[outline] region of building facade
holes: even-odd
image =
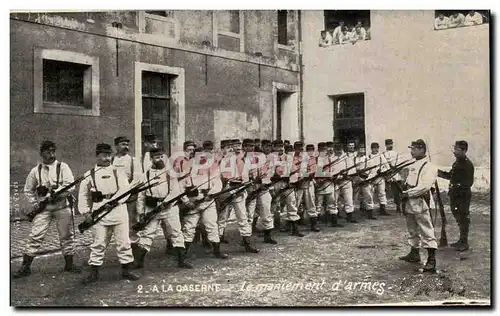
[[[11,181],[23,183],[27,173],[38,161],[38,145],[45,139],[53,139],[59,146],[59,158],[69,163],[75,174],[80,175],[94,163],[94,149],[97,142],[112,142],[115,136],[124,135],[132,138],[134,155],[141,156],[141,138],[144,133],[155,132],[170,153],[180,149],[184,140],[219,142],[222,138],[278,138],[315,143],[336,138],[344,141],[353,138],[368,145],[375,140],[382,144],[385,138],[394,138],[396,151],[405,151],[408,143],[415,138],[424,138],[429,144],[432,159],[439,165],[450,166],[453,160],[450,147],[456,139],[467,139],[470,145],[470,157],[477,167],[477,186],[489,187],[490,147],[490,121],[489,24],[436,30],[437,11],[280,11],[139,11],[11,14],[11,102],[10,109],[11,135]],[[364,39],[326,47],[318,45],[321,31],[326,30],[333,36],[341,19],[350,29],[359,23],[366,31],[358,35]]]
[[[152,131],[159,135],[164,147],[171,152],[181,149],[185,139],[200,143],[204,140],[219,141],[224,138],[271,138],[277,135],[290,138],[298,137],[297,119],[289,124],[298,112],[299,70],[298,40],[299,32],[299,11],[280,11],[140,11],[53,13],[12,13],[10,21],[11,77],[11,98],[10,111],[11,133],[11,181],[23,182],[28,172],[39,160],[38,144],[47,139],[55,141],[59,148],[58,156],[70,165],[76,175],[80,175],[94,163],[96,142],[106,142],[112,144],[114,137],[121,135],[130,137],[135,155],[141,156],[141,135]],[[289,111],[275,107],[277,98],[282,98]]]
[[[469,156],[476,167],[476,187],[489,187],[490,157],[490,30],[486,18],[482,25],[435,30],[435,19],[437,14],[433,11],[362,11],[357,18],[353,10],[346,14],[324,11],[302,11],[303,50],[303,99],[304,137],[307,142],[316,142],[334,137],[344,140],[353,138],[368,145],[372,142],[379,142],[383,148],[385,138],[392,138],[398,151],[406,151],[410,140],[422,138],[428,142],[432,162],[442,166],[450,166],[455,161],[450,149],[456,140],[463,139],[469,141]],[[318,42],[322,30],[332,31],[341,19],[347,24],[355,25],[359,20],[369,35],[365,40],[351,41],[346,44],[321,47]]]

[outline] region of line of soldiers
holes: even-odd
[[[211,141],[205,141],[199,149],[194,142],[186,141],[183,145],[184,154],[167,160],[155,134],[147,134],[144,139],[144,154],[139,160],[129,154],[129,138],[118,136],[115,140],[116,154],[108,144],[97,144],[96,149],[96,165],[79,178],[78,209],[92,223],[94,240],[90,248],[90,274],[82,281],[86,284],[99,280],[99,268],[103,263],[105,250],[114,234],[118,259],[122,266],[122,278],[136,281],[140,276],[130,270],[142,268],[158,227],[162,228],[170,251],[176,254],[178,267],[189,269],[194,267],[186,260],[197,231],[202,231],[216,258],[225,259],[229,256],[221,251],[220,244],[226,241],[224,233],[229,216],[234,211],[243,246],[248,253],[260,252],[251,242],[250,238],[256,229],[264,232],[264,243],[277,244],[272,235],[275,214],[284,213],[285,224],[281,231],[288,231],[294,236],[303,237],[298,225],[304,212],[310,218],[310,231],[319,232],[318,218],[327,219],[332,227],[340,227],[338,215],[338,196],[342,197],[347,223],[355,223],[353,198],[358,195],[361,203],[360,209],[370,219],[374,219],[374,192],[380,201],[379,215],[389,215],[386,209],[385,180],[393,187],[398,212],[406,208],[415,210],[418,205],[411,201],[421,197],[409,188],[402,190],[402,180],[398,171],[390,173],[405,161],[402,155],[394,151],[392,140],[385,140],[386,151],[380,154],[378,143],[371,143],[371,152],[368,156],[361,145],[356,153],[354,141],[348,142],[345,154],[341,143],[323,142],[317,144],[317,153],[314,145],[305,145],[301,142],[289,143],[278,140],[222,140],[218,152]],[[65,263],[65,271],[80,273],[82,269],[73,263],[74,248],[73,207],[72,188],[68,189],[75,181],[68,165],[55,159],[56,144],[46,140],[40,147],[42,162],[30,171],[25,184],[25,195],[36,209],[44,198],[49,198],[50,204],[34,217],[32,229],[20,269],[13,277],[22,277],[31,274],[31,264],[52,220],[56,219]],[[402,260],[415,262],[419,238],[427,241],[427,246],[432,247],[433,228],[426,219],[423,225],[421,217],[407,217],[412,252]],[[417,186],[419,179],[433,172],[416,173],[413,165],[405,185]],[[429,251],[427,271],[435,270],[434,251]],[[129,188],[147,184],[147,188],[139,192]],[[95,213],[105,207],[107,212],[96,219]],[[411,148],[422,148],[422,144],[413,142]],[[139,224],[143,225],[143,230],[132,229]],[[428,181],[421,181],[420,185],[429,186]],[[418,227],[426,230],[419,233]],[[429,162],[426,168],[433,168]]]

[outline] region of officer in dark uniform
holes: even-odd
[[[468,150],[468,143],[464,140],[460,140],[455,143],[453,152],[456,160],[452,166],[451,171],[447,172],[438,169],[438,176],[445,179],[450,180],[449,190],[450,204],[451,210],[459,226],[460,236],[459,241],[450,245],[459,251],[465,251],[469,248],[468,239],[470,220],[470,215],[471,187],[473,185],[474,177],[474,164],[467,158],[466,154]]]

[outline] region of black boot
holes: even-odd
[[[368,210],[366,211],[367,215],[367,219],[374,220],[378,219],[375,216],[374,218],[373,211],[374,210]]]
[[[190,269],[194,268],[193,267],[190,263],[186,262],[188,252],[188,248],[175,247],[174,249],[177,255],[177,259],[178,265],[179,268]]]
[[[140,253],[138,244],[136,243],[131,243],[131,248],[134,259],[135,261],[138,258]]]
[[[225,238],[225,236],[223,233],[220,237],[220,243],[226,244],[230,244],[229,243]]]
[[[390,215],[391,214],[387,212],[385,207],[387,206],[383,204],[380,204],[379,215],[386,216]]]
[[[346,221],[350,223],[358,223],[358,221],[357,220],[353,218],[353,213],[351,212],[352,213],[347,213],[347,216]]]
[[[326,224],[325,214],[320,214],[322,215],[318,215],[317,220],[318,223],[324,223]]]
[[[279,230],[282,232],[290,232],[291,230],[291,222],[289,221],[285,221],[285,226]]]
[[[122,278],[127,279],[125,280],[135,281],[139,279],[140,277],[140,276],[134,273],[129,271],[131,263],[127,263],[129,264],[122,264],[122,272],[121,274]]]
[[[304,234],[300,233],[298,226],[298,221],[291,221],[291,228],[292,236],[303,237],[304,237]]]
[[[172,250],[174,249],[171,239],[167,239],[166,242],[166,254],[168,255],[174,253],[176,252]]]
[[[318,218],[316,217],[311,217],[310,220],[310,226],[311,224],[310,230],[314,232],[320,232],[320,230],[317,226],[317,224]]]
[[[432,248],[427,248],[428,254],[428,258],[426,263],[423,269],[424,272],[428,272],[435,273],[436,271],[436,262],[435,255],[436,249]]]
[[[31,274],[31,269],[30,269],[32,262],[34,258],[26,254],[23,255],[23,260],[21,268],[15,273],[13,275],[14,278],[19,278],[23,277],[28,276]]]
[[[68,272],[77,273],[81,273],[82,269],[78,266],[74,265],[73,260],[73,255],[64,255],[65,263],[64,271]]]
[[[304,212],[299,212],[298,214],[300,218],[299,219],[297,222],[297,224],[302,226],[303,224],[304,226]]]
[[[272,238],[271,233],[272,230],[270,228],[269,230],[265,230],[264,233],[264,243],[275,244],[277,244],[277,241]]]
[[[91,265],[91,269],[89,275],[82,280],[82,283],[86,285],[86,284],[90,284],[95,282],[99,280],[99,266]]]
[[[244,236],[243,238],[242,236],[243,242],[243,244],[245,248],[245,251],[251,253],[258,253],[259,251],[259,250],[252,246],[250,242],[250,237],[248,236]]]
[[[460,238],[458,244],[453,247],[458,251],[461,252],[465,251],[469,249],[468,241],[469,225],[468,223],[464,223],[459,227],[460,231]]]
[[[212,242],[213,253],[215,256],[216,257],[222,259],[227,259],[229,257],[228,254],[220,252],[220,243],[218,242]]]
[[[336,214],[330,214],[331,227],[344,227],[344,225],[339,223],[338,220],[338,215]]]
[[[405,256],[399,257],[399,259],[407,262],[414,263],[420,263],[420,258],[419,249],[417,248],[412,247],[409,253]]]
[[[144,267],[144,263],[145,255],[146,255],[148,251],[145,249],[141,247],[137,247],[137,257],[134,258],[134,262],[130,264],[130,268],[133,269],[141,269]]]

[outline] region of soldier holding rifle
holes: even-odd
[[[427,146],[422,139],[411,142],[411,156],[417,160],[412,164],[401,195],[405,206],[407,227],[409,235],[408,241],[411,247],[410,252],[405,256],[399,258],[407,262],[420,263],[420,255],[419,250],[422,245],[427,250],[428,256],[427,262],[423,268],[424,272],[436,272],[436,262],[435,255],[437,248],[437,244],[433,224],[431,219],[430,210],[434,204],[432,199],[431,188],[434,184],[437,178],[437,169],[428,159],[426,155]]]
[[[182,194],[177,178],[172,176],[166,168],[163,159],[163,150],[159,148],[153,148],[150,152],[150,156],[152,161],[152,165],[145,175],[145,179],[149,186],[153,180],[159,180],[160,184],[145,191],[139,193],[137,201],[137,212],[139,216],[139,222],[144,222],[144,216],[158,207],[162,207],[161,212],[152,220],[146,225],[145,229],[141,232],[137,250],[135,250],[134,256],[135,260],[133,268],[143,268],[145,255],[149,252],[160,221],[165,221],[169,230],[173,247],[177,256],[178,267],[183,268],[192,268],[192,265],[186,262],[187,253],[182,232],[179,211],[179,207],[174,203],[164,206],[160,204]],[[189,208],[194,206],[187,197],[183,196],[182,201]]]
[[[131,265],[134,260],[129,235],[129,223],[127,207],[124,203],[129,198],[126,196],[119,201],[115,201],[109,206],[112,210],[98,222],[93,225],[94,229],[94,240],[90,247],[90,255],[89,264],[91,269],[90,273],[83,281],[84,285],[95,282],[99,279],[99,269],[103,262],[106,249],[113,235],[115,236],[118,259],[122,267],[122,278],[129,280],[138,280],[139,276],[129,271]],[[91,211],[100,209],[104,205],[108,205],[112,198],[128,191],[130,186],[126,175],[111,165],[111,158],[112,150],[110,145],[102,143],[96,146],[96,166],[84,174],[89,176],[80,184],[78,204],[80,213],[86,216],[88,222],[93,215]],[[99,168],[99,172],[95,171]]]
[[[69,167],[66,163],[57,161],[55,154],[56,146],[52,141],[44,141],[40,147],[40,154],[42,162],[32,169],[27,177],[24,189],[25,196],[31,204],[36,214],[33,219],[33,223],[29,239],[24,252],[22,265],[19,271],[15,272],[13,277],[18,278],[30,275],[32,262],[36,255],[37,251],[41,246],[52,220],[56,220],[62,251],[65,261],[64,271],[76,273],[80,273],[81,269],[72,263],[75,250],[74,231],[72,230],[73,218],[73,211],[70,206],[68,198],[72,198],[71,193],[75,187],[67,188],[65,192],[59,194],[54,193],[67,186],[74,181],[73,175]],[[43,199],[47,201],[42,203]]]

